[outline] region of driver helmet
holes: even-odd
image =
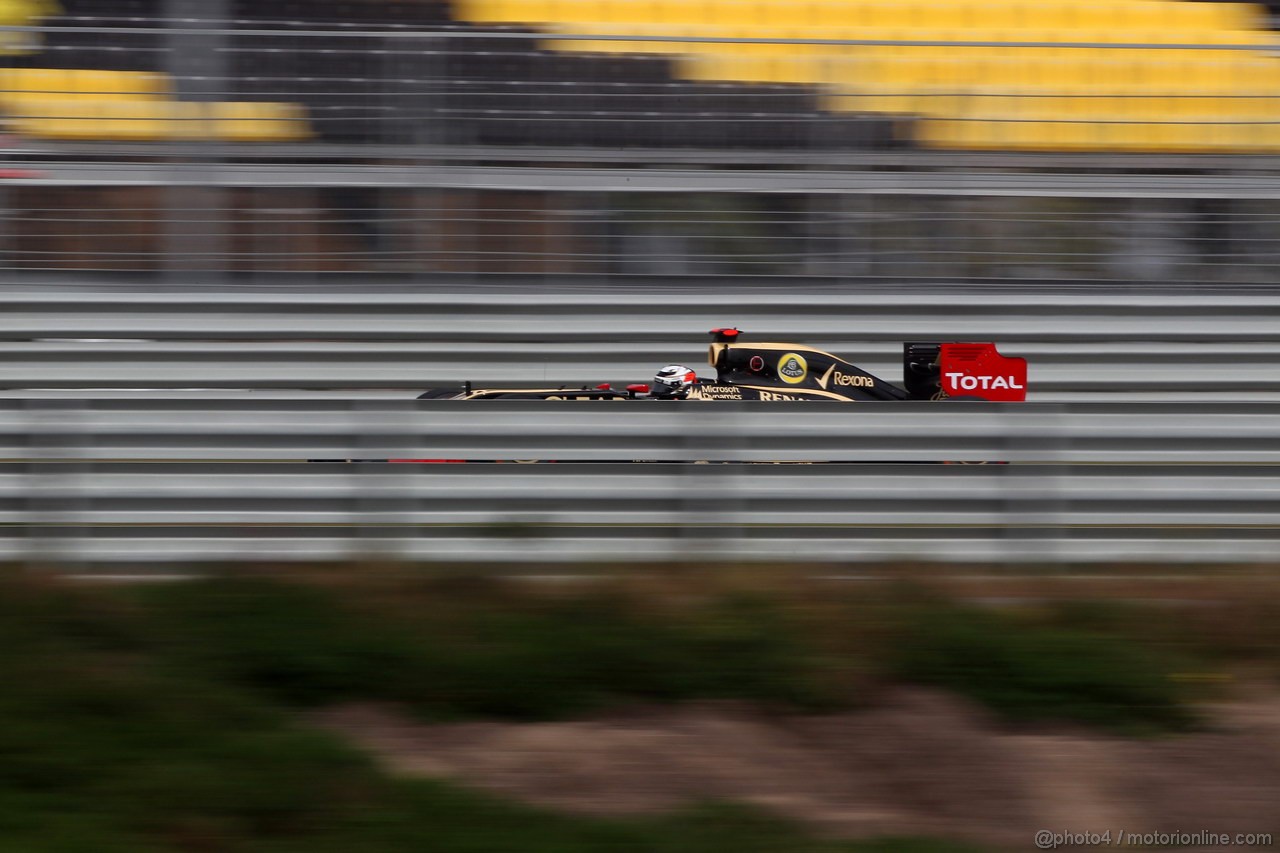
[[[691,368],[681,365],[669,365],[660,369],[655,376],[652,395],[656,397],[668,397],[683,396],[687,393],[690,386],[698,382],[697,374]]]

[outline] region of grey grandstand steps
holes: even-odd
[[[671,58],[676,80],[807,85],[824,94],[820,107],[829,112],[915,119],[910,123],[915,143],[942,149],[1057,151],[1229,152],[1280,153],[1280,44],[1260,3],[1136,0],[718,0],[454,0],[454,15],[483,27],[519,25],[545,33],[544,47],[572,54],[637,53]],[[1024,46],[1058,42],[1077,45],[1067,49]]]
[[[164,67],[163,41],[158,35],[123,31],[145,25],[163,15],[163,3],[159,0],[60,0],[63,14],[46,19],[42,25],[50,28],[44,36],[44,49],[38,54],[23,58],[23,64],[54,68],[136,71],[161,71]],[[77,26],[117,29],[122,31],[109,33],[72,30]]]
[[[284,23],[307,27],[335,24],[377,27],[416,26],[447,23],[451,20],[448,4],[439,0],[366,0],[362,2],[327,2],[323,0],[233,0],[231,17],[242,20],[254,20],[276,24]]]
[[[612,51],[564,53],[534,39],[442,38],[430,45],[434,50],[386,52],[388,38],[341,34],[348,27],[390,32],[403,27],[437,27],[456,31],[512,28],[462,22],[453,17],[454,4],[424,0],[368,0],[364,2],[328,2],[324,0],[233,0],[230,13],[238,30],[277,29],[276,35],[234,33],[230,36],[228,102],[304,107],[310,138],[332,143],[439,141],[483,144],[752,147],[777,148],[808,146],[866,147],[895,144],[899,118],[824,111],[814,85],[755,81],[681,79],[672,56]],[[25,62],[41,68],[164,72],[168,66],[163,35],[123,31],[164,17],[163,0],[62,0],[64,14],[50,19],[46,50]],[[158,139],[170,134],[173,122],[163,110],[137,119],[127,110],[115,113],[115,126],[140,131],[153,126]],[[87,138],[98,113],[90,111],[73,122],[58,125],[62,138]],[[75,24],[122,29],[119,33],[76,32]],[[250,134],[257,119],[250,110],[235,125]],[[169,80],[174,99],[188,99],[182,80]],[[289,31],[330,29],[334,34],[300,36]],[[275,122],[281,128],[291,121],[286,115]]]
[[[164,11],[160,0],[62,0],[62,13],[41,22],[48,27],[41,48],[7,63],[0,71],[0,109],[6,126],[17,135],[39,139],[86,141],[171,141],[181,139],[215,139],[240,142],[294,142],[309,139],[311,134],[303,109],[290,99],[239,98],[229,89],[201,97],[187,90],[187,79],[167,74],[166,39],[158,33],[128,31],[153,24]]]
[[[678,79],[670,57],[628,53],[568,54],[538,48],[533,41],[498,38],[444,38],[445,107],[454,143],[657,147],[782,148],[811,146],[816,142],[843,147],[895,145],[895,127],[889,120],[823,114],[815,89],[809,86],[757,84],[729,81],[701,82]],[[484,28],[488,30],[536,32],[518,27]]]

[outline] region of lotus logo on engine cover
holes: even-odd
[[[795,353],[787,353],[779,360],[778,371],[781,380],[789,384],[797,384],[804,381],[807,376],[807,363],[803,356]]]

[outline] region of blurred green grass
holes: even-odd
[[[277,697],[310,703],[363,695],[383,679],[394,680],[408,665],[423,673],[448,655],[444,650],[423,651],[412,630],[355,614],[331,589],[234,579],[153,590],[75,590],[22,582],[0,582],[0,639],[6,647],[0,671],[0,850],[33,853],[147,853],[154,851],[301,853],[377,851],[572,853],[579,851],[740,851],[816,853],[964,850],[960,845],[912,839],[849,843],[816,840],[793,826],[730,804],[711,804],[652,820],[602,820],[556,815],[438,782],[394,779],[379,772],[369,759],[325,734],[303,727]],[[550,622],[501,619],[477,627],[477,643],[496,637],[512,649],[552,632]],[[524,714],[530,705],[485,695],[450,705],[455,712],[494,708]],[[730,626],[698,640],[718,649],[738,649],[740,628]],[[600,675],[594,667],[567,673],[565,695],[582,696],[582,679]],[[420,696],[421,683],[404,683],[385,694]],[[659,685],[675,697],[690,687],[678,681]],[[362,673],[360,667],[389,663],[402,669]],[[614,689],[652,683],[645,678],[614,683]],[[489,651],[512,666],[530,660]],[[566,648],[562,637],[534,657]],[[599,622],[586,621],[570,637],[580,637]],[[507,688],[513,696],[530,685],[527,679]],[[284,674],[283,691],[268,685]],[[478,678],[496,673],[492,661]]]
[[[359,698],[401,701],[427,719],[453,719],[480,716],[520,719],[563,718],[630,701],[673,702],[698,698],[747,699],[793,707],[820,707],[831,700],[781,610],[751,596],[728,597],[682,613],[644,613],[636,602],[609,591],[554,597],[512,595],[498,587],[479,586],[462,592],[426,585],[403,588],[392,605],[379,605],[380,591],[353,586],[339,589],[259,579],[221,578],[141,591],[165,642],[163,654],[190,669],[213,673],[222,680],[259,688],[285,703],[306,706]]]
[[[1015,615],[943,604],[921,607],[911,614],[913,626],[893,655],[892,670],[902,680],[945,687],[974,699],[1013,720],[1067,719],[1130,734],[1191,729],[1197,720],[1171,675],[1180,669],[1178,658],[1095,629],[1039,624]]]
[[[912,589],[812,600],[791,592],[729,587],[671,596],[614,585],[555,593],[515,592],[499,583],[456,586],[428,582],[406,583],[392,590],[366,583],[314,584],[223,577],[143,590],[167,659],[226,681],[262,690],[280,702],[304,707],[355,699],[395,700],[428,720],[474,718],[561,719],[631,702],[667,703],[699,699],[742,699],[791,710],[814,711],[855,707],[888,682],[935,684],[971,697],[1012,720],[1068,719],[1130,733],[1188,728],[1195,720],[1172,673],[1205,666],[1186,652],[1142,640],[1141,613],[1127,637],[1120,619],[1102,622],[1069,605],[1004,611],[961,605]]]
[[[352,700],[392,701],[429,720],[474,718],[543,719],[569,717],[629,704],[712,699],[748,700],[779,711],[822,711],[868,703],[882,686],[904,682],[934,684],[972,697],[1013,720],[1072,720],[1128,733],[1179,730],[1195,724],[1188,693],[1173,673],[1275,656],[1267,628],[1256,636],[1222,615],[1174,617],[1135,605],[1044,604],[995,610],[956,603],[913,587],[831,591],[788,582],[609,582],[544,589],[499,581],[438,579],[356,570],[288,578],[228,574],[184,583],[113,588],[79,587],[10,575],[0,581],[0,851],[250,851],[451,850],[896,851],[960,849],[914,839],[849,845],[817,840],[795,828],[731,805],[710,805],[663,819],[627,821],[565,818],[440,783],[389,779],[354,749],[299,724],[296,710]],[[1222,638],[1212,626],[1233,625]]]

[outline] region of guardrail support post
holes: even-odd
[[[206,282],[221,280],[228,267],[228,239],[229,191],[220,184],[221,144],[213,139],[203,139],[172,142],[174,181],[164,191],[165,227],[162,264],[169,284],[189,286],[196,277]],[[230,0],[164,0],[164,14],[180,31],[167,33],[166,69],[183,100],[205,102],[234,99],[227,48],[230,40]],[[203,131],[211,134],[212,126],[207,122]]]
[[[403,410],[384,408],[356,399],[350,405],[353,453],[354,461],[351,465],[354,533],[351,543],[353,557],[386,560],[406,556],[398,545],[400,539],[416,537],[419,533],[407,523],[412,517],[412,493],[403,487],[403,478],[418,466],[407,464],[392,464],[386,460],[406,457],[412,431],[408,416]],[[400,427],[393,432],[372,429],[376,419],[393,420]]]
[[[736,404],[722,403],[678,403],[681,415],[688,414],[691,424],[682,430],[685,453],[675,475],[679,492],[678,509],[680,516],[677,530],[672,540],[677,561],[691,556],[715,558],[727,551],[742,551],[744,531],[740,524],[742,500],[737,487],[744,468],[740,461],[723,463],[707,460],[707,450],[725,451],[728,458],[741,460],[736,451],[744,450],[745,444],[738,420],[740,409]]]
[[[1042,407],[1032,412],[1016,409],[1016,405],[1007,410],[1014,416],[1007,419],[1002,431],[1010,465],[1002,466],[1005,476],[1006,524],[1004,528],[1005,547],[1014,552],[1012,562],[1044,566],[1062,563],[1065,540],[1070,538],[1071,528],[1063,522],[1067,518],[1068,502],[1062,490],[1062,480],[1069,468],[1065,461],[1068,439],[1064,433],[1062,421],[1067,414],[1063,406]]]
[[[28,427],[25,506],[26,532],[25,563],[33,569],[73,570],[80,559],[76,552],[89,546],[91,539],[80,525],[87,498],[81,490],[88,477],[88,464],[81,459],[84,449],[76,421],[79,407],[75,400],[27,400],[24,404],[27,414]]]

